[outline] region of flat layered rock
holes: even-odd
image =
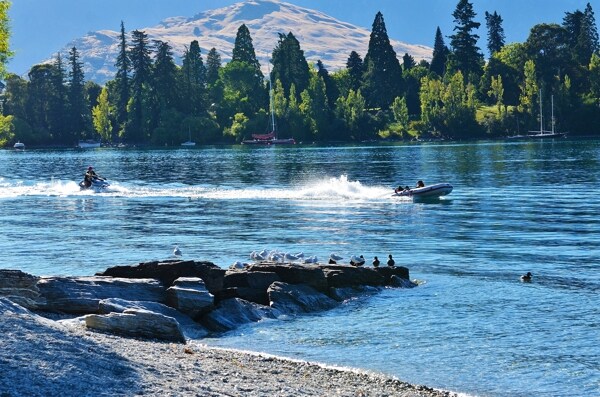
[[[127,309],[122,313],[111,313],[107,315],[98,315],[92,314],[84,317],[85,325],[89,328],[118,334],[127,336],[148,338],[179,342],[185,342],[185,338],[180,328],[178,323],[173,317],[169,317],[161,314],[140,309]]]
[[[39,309],[50,311],[79,314],[97,313],[101,299],[118,298],[133,301],[151,301],[164,303],[166,299],[165,290],[159,281],[152,279],[132,279],[94,276],[96,277],[41,277],[37,284],[41,295],[47,303]]]
[[[19,270],[8,270],[0,269],[0,297],[7,297],[12,301],[26,308],[34,310],[45,305],[45,300],[41,295],[37,284],[40,278],[23,272]]]
[[[271,307],[283,313],[289,313],[294,314],[328,310],[336,307],[339,303],[335,300],[311,287],[307,285],[296,285],[279,282],[275,282],[269,287],[268,291]]]

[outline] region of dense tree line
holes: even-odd
[[[223,64],[218,49],[212,48],[204,58],[198,41],[192,41],[182,54],[181,67],[176,64],[172,48],[167,42],[150,41],[145,32],[136,30],[128,34],[122,22],[115,77],[103,87],[85,80],[78,50],[73,47],[64,59],[59,53],[51,63],[32,66],[26,79],[12,74],[5,75],[0,124],[0,144],[8,144],[19,139],[30,144],[72,145],[79,139],[101,137],[104,142],[162,145],[177,145],[191,136],[198,143],[238,143],[256,133],[263,133],[268,125],[270,79],[273,90],[272,101],[281,137],[293,137],[300,141],[344,141],[386,139],[440,138],[456,139],[506,136],[539,127],[539,100],[549,109],[550,97],[554,100],[556,129],[582,135],[600,133],[600,45],[594,13],[589,2],[584,10],[566,12],[561,24],[552,23],[533,25],[526,42],[506,44],[502,17],[495,11],[485,13],[488,60],[478,46],[480,23],[470,0],[459,0],[452,15],[455,26],[451,35],[444,37],[439,26],[434,33],[432,60],[416,62],[409,53],[399,57],[390,43],[383,15],[377,12],[374,20],[367,53],[363,57],[355,51],[350,51],[345,69],[329,72],[320,60],[314,65],[307,63],[300,43],[292,33],[280,34],[272,53],[269,76],[264,76],[255,52],[250,31],[244,24],[238,30],[230,62]],[[3,46],[6,21],[0,18],[0,65],[9,53]],[[5,2],[0,0],[0,17]]]

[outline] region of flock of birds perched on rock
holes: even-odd
[[[261,251],[252,251],[249,258],[256,262],[268,261],[278,263],[316,264],[320,262],[317,256],[306,256],[303,252],[297,253],[282,252],[277,250],[270,250],[264,249]],[[366,262],[365,258],[361,255],[350,255],[349,264],[356,267],[363,266]],[[345,259],[345,258],[335,253],[331,253],[325,262],[328,264],[337,264]],[[230,269],[238,269],[243,268],[249,265],[248,263],[237,261],[230,266]],[[391,255],[389,255],[388,266],[394,266],[395,264]],[[380,263],[377,257],[374,257],[373,264],[374,267],[378,267]]]
[[[268,250],[264,249],[260,252],[254,251],[250,252],[250,257],[254,262],[271,261],[269,262],[285,263],[317,264],[319,261],[317,256],[312,256],[306,257],[303,252],[294,254],[287,252],[283,252],[276,250]],[[351,255],[349,264],[353,266],[362,266],[366,263],[363,255]],[[343,257],[331,252],[327,262],[329,264],[336,264],[344,259]],[[242,269],[249,265],[249,263],[236,261],[228,268],[233,269]],[[528,272],[520,277],[521,282],[531,282],[533,276],[531,272]],[[173,255],[177,257],[182,256],[182,252],[176,244],[173,251]],[[388,266],[394,266],[395,263],[390,253],[387,263]],[[380,261],[376,255],[372,263],[374,267],[379,267]]]

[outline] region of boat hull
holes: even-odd
[[[264,146],[275,145],[291,145],[296,144],[295,140],[292,138],[288,138],[290,139],[274,139],[262,140],[258,139],[246,140],[242,141],[242,144],[247,145],[260,145]]]
[[[91,148],[97,148],[101,147],[101,142],[91,141],[92,140],[88,140],[86,141],[79,141],[78,144],[78,148],[84,149]]]
[[[405,197],[418,198],[435,198],[447,195],[451,193],[453,189],[452,185],[448,183],[440,183],[427,186],[420,188],[415,188],[393,193],[393,196]]]

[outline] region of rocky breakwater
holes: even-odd
[[[88,328],[122,335],[180,342],[230,330],[247,323],[269,318],[274,319],[282,315],[298,314],[331,309],[353,296],[376,292],[382,287],[412,287],[406,267],[390,267],[374,268],[337,265],[306,265],[266,262],[248,265],[241,269],[223,269],[209,262],[179,261],[150,262],[127,266],[116,266],[90,277],[38,277],[16,270],[0,270],[0,297],[5,297],[21,307],[42,314],[58,313],[71,317],[63,323],[83,324]]]

